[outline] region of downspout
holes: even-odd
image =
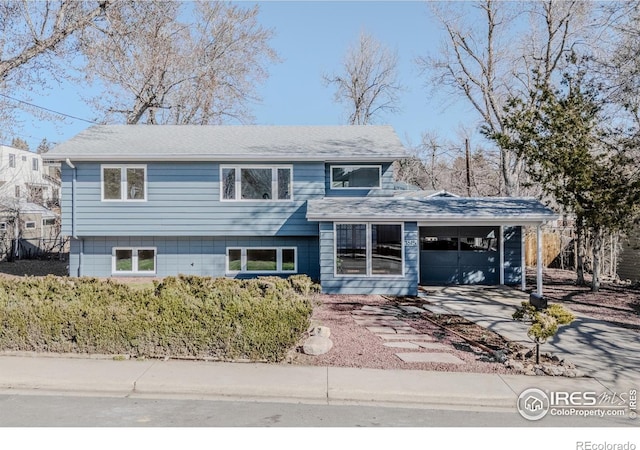
[[[76,232],[76,191],[77,171],[76,167],[72,163],[68,157],[65,162],[73,171],[71,191],[71,234],[73,239],[77,240],[78,238]],[[78,257],[78,261],[77,276],[80,277],[81,275],[82,260],[84,249],[84,242],[80,238],[80,249]]]
[[[69,158],[67,158],[66,163],[73,171],[71,193],[71,232],[72,238],[77,239],[76,232],[76,216],[75,212],[76,194],[76,190],[77,170],[75,166],[71,162]]]

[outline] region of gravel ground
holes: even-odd
[[[434,341],[445,346],[447,350],[442,350],[463,360],[465,364],[437,363],[405,363],[394,354],[401,352],[429,352],[429,350],[408,350],[386,347],[383,340],[364,326],[356,324],[351,313],[367,305],[372,306],[386,305],[395,303],[412,304],[412,298],[396,299],[375,295],[317,295],[316,300],[317,304],[312,317],[312,326],[322,325],[330,328],[333,348],[324,355],[314,356],[305,355],[299,348],[289,356],[292,364],[387,369],[403,369],[490,373],[516,373],[502,364],[490,361],[491,355],[478,346],[473,345],[453,332],[446,330],[427,319],[435,317],[428,313],[421,315],[406,315],[400,318],[422,334],[429,334],[434,337]],[[484,334],[485,346],[505,348],[510,344],[495,333],[467,323],[466,335],[477,337],[480,329]],[[425,301],[421,301],[416,305],[421,305]],[[475,332],[471,332],[470,328],[475,328]],[[446,321],[446,316],[439,319]],[[455,331],[462,331],[460,327]]]
[[[609,282],[603,282],[600,291],[596,293],[591,293],[590,286],[575,286],[576,277],[575,272],[555,269],[546,269],[543,273],[544,294],[550,302],[562,304],[576,313],[583,314],[602,320],[608,321],[624,328],[640,332],[640,285],[632,285]],[[535,273],[530,273],[527,278],[531,285],[535,285]],[[585,275],[587,284],[591,282],[590,275]]]

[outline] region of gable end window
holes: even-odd
[[[102,184],[102,201],[146,201],[146,166],[139,166],[125,165],[121,166],[109,165],[103,165],[101,168]]]
[[[36,158],[32,158],[32,170],[34,171],[38,171],[39,169],[39,160]]]
[[[9,154],[9,167],[11,168],[15,168],[16,166],[16,159],[15,154]]]
[[[221,166],[220,172],[221,186],[221,200],[228,201],[248,200],[253,201],[292,201],[292,166]]]
[[[343,166],[330,166],[331,186],[332,189],[377,189],[381,188],[381,177],[382,169],[380,165],[363,166],[349,165]]]

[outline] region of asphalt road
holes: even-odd
[[[349,405],[331,405],[174,399],[154,399],[111,397],[89,397],[34,395],[0,395],[0,427],[7,427],[538,427],[639,427],[638,419],[619,418],[547,417],[535,422],[524,420],[516,411],[508,412],[441,410]]]

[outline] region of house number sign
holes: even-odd
[[[415,239],[408,239],[406,240],[405,241],[405,246],[408,247],[416,247],[418,241]]]

